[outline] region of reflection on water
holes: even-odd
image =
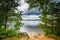
[[[40,20],[35,21],[37,20],[32,21],[32,20],[27,21],[25,20],[24,22],[24,20],[21,22],[25,24],[23,26],[22,24],[21,30],[19,31],[28,33],[33,32],[40,33],[41,35],[41,30],[38,26],[38,25],[40,22]]]
[[[22,23],[24,23],[24,25],[22,25],[21,29],[20,27],[20,32],[25,32],[29,34],[29,33],[34,34],[32,33],[42,34],[41,30],[42,29],[38,27],[38,25],[40,22],[40,20],[39,15],[22,15],[22,20],[23,18]]]

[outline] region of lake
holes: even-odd
[[[36,16],[35,17],[31,16],[27,17],[29,16],[25,17],[23,18],[25,19],[21,18],[23,19],[22,22],[23,23],[25,24],[23,25],[22,26],[20,30],[20,32],[24,32],[29,33],[33,32],[39,34],[41,34],[42,33],[41,28],[38,27],[38,25],[40,22],[40,18]]]

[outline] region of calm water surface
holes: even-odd
[[[29,32],[41,33],[41,28],[38,27],[38,25],[40,22],[40,20],[34,19],[31,19],[27,20],[22,20],[22,23],[24,23],[24,26],[23,24],[20,31],[22,32],[31,33]]]

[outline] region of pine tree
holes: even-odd
[[[16,34],[18,31],[19,29],[20,31],[21,23],[22,25],[21,20],[22,20],[21,15],[20,13],[16,13],[15,10],[17,10],[17,6],[19,5],[18,2],[20,1],[16,0],[0,0],[0,38],[4,38],[16,35]],[[12,22],[13,23],[14,23],[12,28],[11,26]]]
[[[54,2],[56,1],[46,0],[28,0],[30,1],[26,1],[30,4],[30,9],[33,8],[39,8],[37,9],[42,10],[42,13],[40,19],[41,19],[41,23],[39,25],[40,29],[41,27],[44,33],[44,35],[50,36],[54,37],[58,35],[56,34],[59,34],[60,30],[59,32],[60,21],[59,14],[60,16],[59,12],[60,14],[60,8],[59,10],[60,5],[59,7],[60,2],[58,3]],[[57,7],[57,8],[56,9],[56,7]]]

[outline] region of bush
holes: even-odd
[[[41,18],[41,24],[40,22],[39,27],[41,27],[43,31],[45,36],[53,37],[60,36],[60,9],[57,7],[60,7],[59,3],[60,5],[60,2],[56,2],[58,3],[51,2],[49,11],[46,11],[46,10],[42,13]]]
[[[0,39],[3,39],[9,37],[20,37],[20,34],[15,31],[16,30],[10,29],[0,28]]]

